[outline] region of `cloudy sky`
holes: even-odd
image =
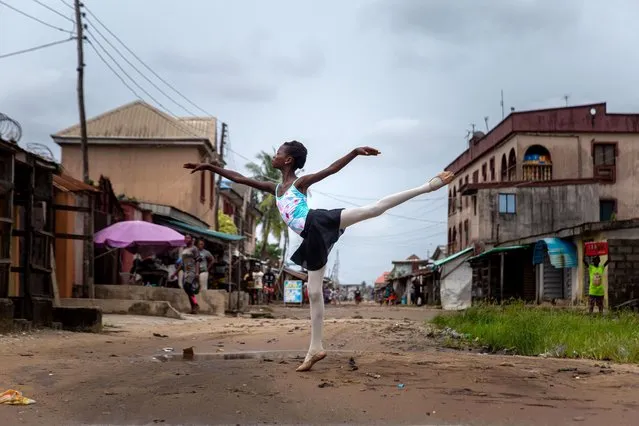
[[[506,111],[565,105],[564,94],[570,104],[607,100],[610,111],[639,112],[633,82],[637,82],[633,56],[639,37],[632,17],[639,11],[639,3],[623,0],[601,2],[573,0],[269,0],[180,0],[84,0],[90,11],[143,60],[193,102],[229,124],[231,150],[230,166],[240,168],[260,150],[268,150],[285,140],[300,139],[310,148],[306,172],[320,169],[358,145],[371,145],[383,151],[378,158],[359,158],[340,173],[312,188],[312,207],[331,208],[365,204],[377,198],[424,182],[440,171],[466,147],[465,137],[473,122],[481,131],[501,121],[500,90],[504,91]],[[24,130],[23,142],[49,143],[56,156],[60,154],[48,135],[77,122],[74,42],[22,55],[0,58],[0,111],[20,121]],[[372,281],[394,261],[415,254],[422,257],[446,240],[446,194],[443,190],[401,206],[388,215],[351,228],[338,245],[342,283]],[[90,117],[136,99],[87,45],[86,92],[87,113]],[[0,4],[0,55],[66,38],[69,34],[30,19]],[[172,101],[194,109],[135,62],[142,71],[174,99],[165,98],[111,50],[118,63],[162,105],[178,116],[186,113]],[[72,30],[74,24],[32,0],[1,0],[62,30]],[[118,43],[89,15],[89,37],[110,49],[98,30],[114,44]],[[70,0],[38,0],[71,18]],[[142,99],[158,104],[140,92]]]

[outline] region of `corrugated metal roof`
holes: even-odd
[[[488,250],[476,256],[471,257],[467,260],[469,261],[481,258],[491,254],[497,254],[497,253],[510,251],[523,249],[529,247],[525,245],[517,245],[515,246],[507,246],[495,247]]]
[[[470,253],[473,249],[473,247],[469,247],[465,249],[452,255],[440,260],[434,261],[435,266],[441,266],[463,255]]]
[[[206,119],[197,117],[177,119],[142,101],[135,101],[92,118],[87,121],[87,133],[89,138],[120,138],[143,139],[182,139],[186,140],[201,139],[208,139],[215,147],[215,130],[216,122],[215,118]],[[80,125],[76,124],[53,135],[53,138],[80,138]]]
[[[571,242],[563,240],[559,238],[545,238],[536,243],[533,254],[533,264],[542,264],[547,251],[552,265],[556,268],[572,268],[577,267],[578,263],[577,258],[577,253],[575,245]]]
[[[190,128],[195,129],[198,134],[204,135],[214,143],[217,139],[217,120],[213,117],[181,117],[179,121]]]
[[[53,185],[58,189],[64,192],[99,192],[98,189],[90,185],[83,183],[83,182],[65,174],[59,175],[53,175]]]

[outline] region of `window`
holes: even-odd
[[[616,200],[607,200],[601,199],[599,205],[600,203],[600,221],[604,222],[605,221],[610,221],[615,219],[616,213]]]
[[[499,194],[499,214],[515,214],[516,210],[516,198],[515,194]]]
[[[456,187],[453,187],[453,200],[452,198],[453,203],[452,212],[455,213],[457,209],[457,191]]]
[[[453,212],[453,208],[455,201],[453,198],[453,190],[452,192],[449,188],[448,193],[448,215],[450,216]]]
[[[473,174],[472,181],[474,183],[478,183],[479,181],[479,171],[475,171]]]
[[[490,172],[491,181],[495,181],[495,157],[491,158],[489,162]]]
[[[501,167],[501,181],[507,181],[508,177],[508,166],[506,158],[506,154],[502,154]]]
[[[467,247],[470,243],[469,238],[469,222],[470,221],[466,220],[464,222],[464,234],[466,245]]]
[[[469,205],[468,197],[464,197],[465,201],[464,201],[466,209]],[[468,174],[465,178],[465,185],[466,187],[469,183],[469,178]]]
[[[200,173],[200,201],[203,205],[205,203],[206,197],[205,187],[206,185],[206,178],[205,173]]]
[[[472,196],[473,204],[473,213],[476,217],[477,213],[477,196],[475,195]]]
[[[487,180],[487,166],[485,162],[482,166],[482,174],[483,182],[486,182]]]
[[[594,173],[593,172],[594,177],[610,182],[615,182],[616,178],[616,167],[617,145],[616,143],[594,143],[592,153],[593,157]]]

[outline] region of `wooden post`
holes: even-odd
[[[503,304],[504,294],[504,253],[503,251],[500,255],[500,303]]]

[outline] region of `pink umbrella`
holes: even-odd
[[[132,252],[138,251],[140,249],[156,251],[161,251],[172,248],[185,246],[185,237],[172,229],[167,227],[143,221],[122,221],[114,224],[98,232],[94,236],[94,241],[97,247],[124,248]]]

